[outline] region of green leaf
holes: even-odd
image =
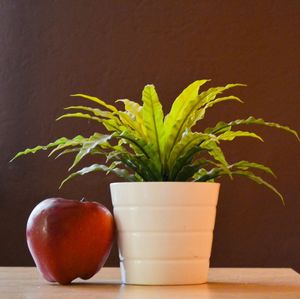
[[[152,153],[150,145],[146,143],[146,141],[137,137],[134,135],[129,131],[124,131],[120,133],[122,134],[118,134],[116,137],[121,139],[123,143],[128,144],[129,144],[136,154],[142,154],[146,156],[149,159]]]
[[[123,102],[125,109],[131,116],[134,120],[136,120],[139,124],[143,125],[143,115],[142,106],[141,106],[137,103],[129,100],[127,99],[120,99],[115,102]]]
[[[216,136],[211,134],[200,133],[196,132],[188,132],[183,135],[183,136],[181,140],[173,147],[173,149],[170,154],[168,161],[168,166],[171,171],[172,169],[174,164],[179,157],[183,155],[192,148],[198,145],[203,141],[208,140],[213,140],[217,142],[218,142],[218,140]]]
[[[181,182],[187,181],[192,177],[199,168],[199,166],[191,164],[187,164],[189,165],[186,165],[180,170],[175,179],[175,181],[183,181]]]
[[[97,108],[95,108],[84,106],[68,106],[70,107],[65,107],[64,110],[81,110],[90,112],[94,114],[95,116],[107,118],[111,118],[115,119],[116,118],[114,114],[114,113],[107,111],[103,111]]]
[[[143,113],[143,108],[138,103],[131,101],[127,99],[120,99],[115,102],[123,102],[126,112],[133,122],[134,120],[135,126],[140,135],[144,138],[146,137],[146,130],[144,126]]]
[[[107,148],[110,146],[109,145],[108,141],[112,138],[112,135],[106,135],[98,133],[94,133],[94,134],[84,141],[79,152],[76,156],[72,165],[69,169],[70,170],[76,166],[84,157],[92,152],[95,148],[99,146],[102,148]]]
[[[114,151],[107,154],[107,159],[118,159],[122,161],[126,165],[133,170],[137,172],[139,176],[143,178],[146,181],[161,181],[161,174],[156,166],[154,156],[158,154],[153,150],[153,149],[151,144],[147,144],[144,139],[137,138],[126,131],[119,135],[117,134],[114,136],[119,139],[118,145],[109,148]],[[128,144],[134,150],[134,154],[129,152],[122,146]]]
[[[229,96],[221,97],[217,98],[214,100],[210,101],[207,105],[208,108],[213,106],[217,103],[219,103],[225,101],[232,100],[237,101],[241,103],[244,103],[240,98],[233,95],[231,95]],[[232,84],[229,88],[241,86],[245,86],[247,85],[241,84]]]
[[[143,117],[146,135],[149,142],[154,145],[155,150],[158,154],[158,158],[161,163],[157,163],[158,167],[161,168],[162,160],[162,144],[161,144],[163,137],[164,133],[163,120],[164,116],[161,103],[160,102],[157,94],[153,85],[146,85],[143,91],[142,97],[143,105]]]
[[[72,113],[64,114],[57,118],[56,121],[58,121],[65,118],[82,118],[96,121],[100,123],[104,123],[102,122],[105,120],[98,117],[89,115],[91,114],[86,114],[78,112],[79,113]]]
[[[170,153],[177,142],[182,138],[182,134],[187,130],[191,129],[196,123],[199,119],[203,118],[205,110],[209,106],[211,102],[215,100],[216,96],[226,90],[238,86],[245,86],[242,84],[229,84],[223,87],[210,88],[209,90],[203,92],[199,95],[194,98],[190,98],[185,104],[182,108],[182,112],[177,119],[166,116],[172,120],[172,122],[165,126],[166,132],[166,146],[165,144],[166,156]],[[170,113],[172,113],[172,109]]]
[[[65,137],[63,137],[56,140],[57,141],[52,142],[47,145],[42,145],[44,146],[39,145],[33,148],[28,148],[23,151],[17,153],[10,161],[11,162],[17,158],[21,156],[29,154],[33,154],[37,152],[37,151],[44,150],[48,150],[48,149],[56,146],[62,144],[63,144],[70,140],[69,139]]]
[[[275,128],[284,130],[291,133],[296,136],[296,138],[300,141],[298,133],[294,130],[288,127],[289,126],[284,126],[277,123],[271,122],[267,122],[265,121],[261,118],[256,119],[256,118],[250,116],[250,117],[245,120],[237,120],[230,122],[229,123],[230,126],[246,124],[258,124],[267,126],[271,127],[275,127]]]
[[[242,170],[247,170],[250,168],[255,168],[263,171],[270,174],[275,177],[277,177],[276,176],[272,170],[271,168],[259,163],[244,161],[244,160],[235,163],[231,165],[230,164],[230,168],[236,168]]]
[[[205,129],[204,132],[204,133],[209,134],[220,134],[231,130],[231,126],[228,125],[228,123],[222,121],[218,122],[215,126],[215,127],[210,128],[210,127]]]
[[[199,108],[204,106],[208,104],[208,106],[210,105],[214,105],[214,102],[220,102],[230,100],[234,100],[238,101],[242,103],[243,101],[237,97],[232,95],[224,97],[218,98],[216,100],[217,95],[221,94],[225,91],[231,89],[235,87],[244,87],[247,85],[239,83],[235,83],[233,84],[227,84],[226,86],[216,87],[211,88],[206,91],[204,91],[199,95],[199,99],[201,99],[201,106],[199,106]]]
[[[195,155],[204,150],[199,147],[200,146],[195,146],[186,151],[180,156],[176,159],[174,165],[173,163],[172,167],[168,173],[164,174],[166,179],[166,180],[173,181],[174,181],[178,174],[183,168],[185,165],[189,165],[192,161]]]
[[[135,180],[133,175],[132,177],[131,173],[130,175],[126,169],[122,169],[116,168],[111,169],[105,165],[98,164],[94,164],[88,167],[85,167],[78,171],[71,174],[65,179],[62,182],[59,188],[60,189],[66,182],[75,177],[80,175],[82,176],[89,173],[101,171],[108,172],[106,171],[112,172],[119,176],[128,180],[129,181]]]
[[[197,80],[184,89],[180,95],[176,98],[171,108],[170,112],[166,116],[164,123],[164,127],[165,133],[163,141],[165,154],[165,160],[169,154],[172,150],[177,141],[181,137],[184,130],[183,125],[186,120],[191,114],[190,107],[194,107],[198,102],[198,96],[199,88],[210,80]]]
[[[73,153],[78,152],[80,151],[80,147],[76,147],[78,148],[66,149],[64,150],[55,157],[55,159],[57,159],[62,156],[69,153]]]
[[[234,140],[237,137],[250,137],[258,139],[261,141],[263,141],[263,139],[259,136],[256,134],[251,132],[241,131],[227,131],[223,133],[219,135],[218,135],[217,139],[220,140],[226,141],[230,141]]]
[[[132,129],[132,127],[129,126],[128,122],[124,121],[125,116],[121,112],[115,113],[119,116],[121,116],[122,120],[121,120],[114,116],[111,116],[109,119],[105,118],[100,118],[97,116],[91,116],[93,115],[77,112],[79,113],[71,113],[65,114],[61,116],[56,119],[57,121],[66,118],[82,118],[90,120],[96,121],[103,124],[108,131],[110,131],[121,132],[125,130]],[[133,123],[133,129],[135,129],[135,127]],[[106,117],[108,116],[107,114]],[[129,120],[132,122],[130,119]]]
[[[254,124],[267,126],[272,127],[274,127],[278,129],[284,130],[295,135],[298,140],[300,141],[298,133],[294,130],[288,127],[289,126],[284,126],[277,123],[264,121],[262,118],[255,118],[251,116],[246,119],[240,119],[226,123],[224,122],[220,122],[213,128],[209,128],[204,131],[207,133],[212,133],[216,134],[222,130],[226,130],[226,128],[229,128],[233,126],[240,125],[249,125]]]
[[[228,163],[226,160],[222,150],[221,149],[217,144],[216,142],[212,140],[208,140],[208,141],[203,143],[201,146],[201,148],[207,150],[210,155],[217,161],[221,163],[223,165],[228,167]]]
[[[250,171],[244,171],[241,170],[237,171],[233,171],[232,174],[237,175],[245,176],[250,179],[259,184],[261,184],[265,186],[271,190],[279,196],[284,206],[285,204],[284,199],[281,193],[272,185],[264,180],[260,177],[255,175]]]
[[[200,169],[206,164],[206,160],[204,159],[199,159],[191,164],[187,164],[182,167],[182,168],[178,173],[175,178],[175,181],[187,181],[191,179],[199,170]]]
[[[145,135],[142,127],[133,119],[132,119],[128,113],[121,111],[117,113],[123,125],[126,130],[130,130],[134,134],[140,138],[145,138]]]
[[[198,121],[203,119],[205,115],[207,109],[212,107],[216,104],[224,101],[233,100],[243,103],[243,101],[237,97],[235,96],[228,96],[224,97],[216,98],[217,94],[212,94],[206,95],[206,92],[204,92],[198,96],[201,97],[202,94],[203,96],[203,103],[207,103],[205,105],[203,104],[199,109],[192,112],[189,118],[186,123],[186,128],[187,126],[190,130]],[[220,93],[229,88],[240,86],[245,86],[242,84],[230,84],[222,88],[218,93]]]
[[[214,179],[220,176],[219,171],[220,173],[220,168],[214,168],[208,171],[206,169],[202,168],[198,171],[198,172],[194,174],[193,179],[194,177],[194,182],[201,182],[214,181]]]
[[[108,119],[110,120],[105,120],[102,122],[104,126],[108,131],[112,131],[120,133],[125,130],[128,130],[128,128],[122,125],[119,119]]]
[[[71,139],[68,139],[63,143],[58,144],[50,153],[48,156],[49,157],[53,155],[56,152],[60,150],[62,150],[69,147],[81,146],[86,139],[86,138],[81,135],[78,135]]]
[[[121,153],[122,154],[129,153],[125,150],[127,149],[120,149],[116,150],[112,150],[106,153],[106,162],[110,161],[111,160],[119,159]]]
[[[185,114],[184,109],[190,103],[196,100],[197,101],[199,90],[200,87],[210,80],[197,80],[189,85],[188,87],[184,89],[178,97],[174,101],[169,114],[166,116],[165,121],[165,129],[169,131],[170,130],[171,130],[175,122],[179,119]]]
[[[81,97],[91,101],[95,102],[100,105],[114,112],[118,112],[117,108],[112,105],[108,104],[102,100],[96,97],[91,96],[84,94],[80,94],[81,93],[77,94],[73,94],[70,96],[75,97]]]
[[[137,156],[129,154],[123,154],[120,154],[120,161],[130,169],[134,171],[140,177],[141,177],[143,181],[158,181],[160,180],[152,170],[149,164],[148,165],[148,160],[140,156]]]

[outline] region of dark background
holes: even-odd
[[[33,265],[25,240],[25,227],[27,218],[35,205],[42,200],[52,196],[79,199],[83,196],[90,200],[97,200],[111,208],[108,184],[116,179],[112,176],[106,177],[102,174],[89,175],[70,182],[59,192],[58,185],[67,174],[66,170],[71,161],[70,156],[56,160],[48,159],[46,153],[26,157],[9,164],[9,159],[19,150],[38,144],[45,144],[61,136],[71,137],[79,133],[88,134],[98,129],[97,125],[83,120],[69,120],[54,122],[55,118],[63,112],[62,108],[71,104],[82,104],[80,100],[68,97],[70,93],[81,92],[101,97],[109,101],[122,97],[139,100],[143,86],[147,83],[155,83],[166,112],[170,107],[170,103],[183,88],[196,79],[211,78],[213,86],[237,82],[247,83],[249,87],[237,89],[233,92],[247,102],[243,105],[233,103],[221,104],[207,114],[207,119],[199,126],[213,125],[219,120],[229,120],[252,115],[288,125],[299,131],[300,93],[300,4],[299,0],[265,1],[107,1],[76,0],[10,1],[1,0],[0,5],[0,176],[0,266]],[[274,194],[266,189],[244,179],[223,180],[218,208],[211,265],[221,267],[291,267],[300,271],[300,194],[299,187],[300,145],[293,136],[270,128],[257,128],[257,132],[265,138],[265,144],[251,139],[243,139],[224,147],[230,161],[246,159],[271,165],[278,176],[278,181],[270,179],[285,196],[286,204],[285,208]],[[117,252],[115,247],[107,265],[118,265]],[[81,166],[90,164],[89,158]]]

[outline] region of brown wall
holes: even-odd
[[[47,159],[46,152],[7,164],[14,153],[28,146],[45,143],[63,135],[70,137],[80,132],[86,134],[97,129],[94,124],[78,120],[54,121],[65,106],[81,102],[67,97],[73,92],[83,92],[102,97],[111,101],[117,97],[140,98],[141,90],[146,83],[154,83],[166,108],[170,107],[171,100],[189,83],[196,79],[211,78],[214,85],[235,82],[247,83],[248,87],[235,92],[245,100],[245,105],[227,104],[210,111],[204,125],[214,124],[217,120],[229,120],[247,116],[251,114],[289,125],[299,131],[300,93],[300,4],[299,0],[265,1],[166,1],[94,1],[90,0],[34,1],[5,1],[0,2],[0,169],[0,265],[33,265],[25,243],[24,230],[29,213],[38,202],[50,196],[60,196],[80,199],[83,195],[90,200],[98,200],[111,207],[107,185],[115,179],[101,175],[91,175],[71,181],[61,191],[57,190],[59,183],[66,175],[66,168],[71,162],[70,158],[55,161]],[[291,136],[280,131],[259,127],[257,131],[265,137],[265,144],[244,139],[225,147],[229,160],[248,159],[271,165],[278,176],[278,181],[272,181],[285,196],[286,204],[285,209],[275,195],[262,187],[241,179],[223,181],[218,209],[211,266],[248,267],[293,267],[300,270],[300,192],[299,188],[300,144]],[[117,265],[117,252],[115,248],[107,265]]]

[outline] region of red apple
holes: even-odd
[[[50,198],[43,201],[36,206],[29,217],[26,230],[27,243],[36,265],[46,280],[63,284],[68,284],[77,277],[84,279],[88,279],[98,272],[108,258],[112,245],[114,234],[114,224],[113,217],[107,208],[96,202],[79,201],[60,198]]]

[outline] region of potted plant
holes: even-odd
[[[82,94],[74,94],[73,97],[80,97],[97,104],[97,108],[88,106],[72,106],[65,108],[68,112],[57,119],[80,117],[97,122],[104,126],[109,134],[95,133],[90,137],[77,136],[71,139],[63,137],[44,146],[39,146],[19,152],[14,158],[39,151],[52,149],[50,156],[55,154],[59,156],[71,153],[77,153],[70,171],[87,155],[100,155],[106,158],[105,164],[93,164],[70,174],[61,184],[76,176],[98,171],[115,174],[129,182],[114,183],[110,185],[115,218],[117,226],[121,269],[123,282],[131,284],[193,284],[206,282],[208,272],[219,187],[219,183],[214,182],[221,176],[244,176],[267,187],[277,194],[283,202],[283,197],[273,186],[253,172],[259,170],[274,175],[270,168],[259,163],[244,161],[229,163],[226,159],[221,147],[222,141],[231,141],[239,137],[249,137],[263,140],[260,136],[253,132],[238,130],[239,125],[261,125],[278,128],[294,134],[299,140],[297,132],[286,126],[252,117],[226,122],[221,122],[200,132],[192,131],[197,122],[204,118],[208,109],[221,102],[232,100],[242,102],[237,96],[221,96],[224,91],[244,84],[229,84],[223,87],[214,87],[199,93],[199,88],[209,80],[198,80],[188,86],[175,100],[169,113],[165,116],[154,85],[146,85],[142,94],[142,105],[127,99],[116,100],[124,105],[124,111],[95,97]]]

